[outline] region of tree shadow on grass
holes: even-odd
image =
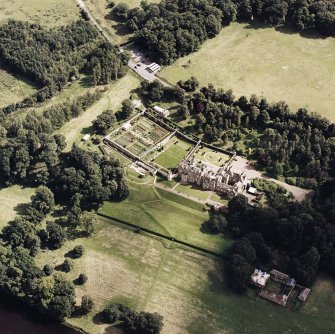
[[[211,227],[209,221],[204,221],[206,222],[202,223],[200,229],[201,233],[212,235],[219,234],[215,232],[214,232]]]
[[[19,204],[14,207],[14,211],[19,215],[25,215],[27,212],[28,206],[29,208],[30,203],[21,203]]]
[[[93,323],[99,325],[105,324],[106,322],[105,323],[103,312],[99,312],[95,314],[92,319]]]

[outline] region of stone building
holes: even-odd
[[[245,172],[239,172],[232,170],[232,166],[227,166],[219,167],[193,158],[186,159],[181,162],[178,167],[178,175],[182,183],[187,184],[195,184],[201,187],[202,189],[214,191],[221,194],[225,194],[231,198],[244,191],[249,183],[249,181],[246,177]]]

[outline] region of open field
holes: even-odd
[[[161,76],[174,83],[178,81],[187,79],[192,75],[198,78],[201,85],[214,84],[214,86],[226,89],[233,89],[235,96],[256,94],[261,95],[274,102],[284,100],[295,110],[300,107],[307,107],[310,111],[317,112],[335,122],[335,115],[333,108],[335,101],[334,87],[335,83],[335,38],[303,38],[299,34],[281,33],[272,28],[249,29],[248,25],[235,23],[223,29],[217,37],[205,42],[199,51],[181,59],[161,72]],[[192,61],[188,68],[188,61]]]
[[[141,186],[131,183],[130,186],[130,196],[124,201],[119,203],[109,202],[105,202],[99,213],[103,214],[113,219],[125,221],[150,230],[191,244],[212,251],[220,253],[231,245],[231,240],[220,235],[208,234],[201,232],[202,225],[208,218],[208,213],[203,211],[203,205],[160,189],[156,189],[150,186]]]
[[[78,117],[71,120],[64,125],[58,132],[64,135],[68,144],[67,149],[71,149],[73,143],[76,142],[78,143],[84,134],[90,132],[91,122],[104,111],[110,109],[117,111],[123,100],[129,98],[131,91],[139,85],[139,81],[132,73],[128,73],[126,76],[107,86],[107,92],[105,92],[102,98]]]
[[[9,105],[9,104],[18,102],[31,95],[35,92],[37,88],[35,87],[33,83],[29,82],[24,78],[20,76],[15,76],[3,69],[0,69],[0,108]]]
[[[188,150],[194,145],[180,139],[174,138],[173,137],[171,145],[160,154],[154,161],[158,164],[168,169],[172,169],[177,167],[179,163],[183,160]]]
[[[127,42],[131,36],[128,31],[124,28],[122,24],[112,19],[111,14],[111,9],[107,7],[108,1],[104,0],[86,0],[85,4],[91,13],[97,21],[112,38],[115,44],[121,44]],[[128,1],[120,0],[113,1],[116,5],[120,3],[126,3],[130,8],[139,7],[142,0],[126,0]],[[161,0],[148,0],[149,3],[159,2]]]
[[[87,250],[82,258],[75,260],[75,269],[64,276],[74,280],[82,271],[88,275],[88,282],[83,286],[76,286],[78,303],[82,295],[87,294],[93,297],[95,304],[93,311],[88,316],[68,319],[68,323],[82,328],[90,334],[112,333],[111,326],[100,324],[96,316],[109,302],[121,302],[140,311],[158,312],[164,316],[164,327],[162,334],[178,333],[201,334],[205,333],[212,334],[239,334],[243,333],[258,334],[274,333],[317,334],[333,333],[335,329],[333,318],[335,286],[324,276],[318,279],[305,306],[298,314],[263,300],[255,301],[255,290],[250,290],[245,297],[233,293],[226,287],[220,266],[215,259],[193,253],[182,249],[165,247],[161,241],[101,222],[100,231],[90,238],[68,242],[59,250],[40,253],[36,259],[41,268],[46,263],[63,263],[64,255],[76,245],[81,243]]]
[[[20,186],[16,185],[10,187],[1,189],[0,192],[0,231],[10,220],[14,219],[17,214],[20,213],[22,208],[25,204],[30,202],[30,198],[36,190],[33,188],[24,188]]]
[[[23,0],[0,0],[0,24],[9,19],[12,19],[24,21],[28,21],[41,24],[42,26],[55,27],[66,25],[79,19],[79,11],[74,0],[31,0],[27,1]]]

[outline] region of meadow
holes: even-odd
[[[11,220],[13,220],[18,213],[22,213],[25,204],[30,203],[30,197],[34,194],[35,190],[34,188],[26,188],[16,185],[9,187],[0,189],[0,230]]]
[[[207,250],[221,253],[229,247],[232,243],[231,239],[222,235],[202,232],[205,223],[208,219],[208,213],[203,211],[204,206],[200,204],[161,189],[157,189],[148,185],[142,185],[129,183],[130,193],[128,198],[124,201],[119,203],[111,202],[105,202],[99,213],[112,219],[120,220],[162,234]]]
[[[220,263],[215,259],[178,248],[168,248],[159,240],[141,234],[137,234],[112,224],[101,222],[99,232],[92,237],[68,242],[59,250],[40,253],[36,259],[40,267],[47,263],[55,265],[64,262],[65,254],[77,244],[83,245],[86,251],[83,257],[74,261],[76,267],[64,276],[72,281],[82,272],[88,274],[88,282],[83,286],[77,286],[76,291],[78,303],[84,294],[88,294],[94,299],[95,305],[93,310],[88,316],[66,319],[67,324],[79,327],[91,334],[114,333],[112,326],[101,323],[96,315],[110,302],[120,302],[139,311],[158,312],[164,316],[164,326],[162,334],[178,333],[201,334],[206,333],[211,334],[234,333],[263,334],[274,333],[317,334],[332,333],[335,329],[333,317],[335,287],[327,277],[320,277],[314,286],[310,298],[299,313],[293,312],[263,300],[255,301],[255,290],[249,290],[247,295],[236,295],[226,286]]]
[[[335,38],[326,38],[318,36],[310,36],[302,37],[298,34],[289,31],[281,32],[277,31],[273,28],[255,27],[244,24],[233,23],[228,27],[224,28],[218,36],[205,42],[199,51],[188,56],[181,58],[172,65],[162,70],[159,75],[173,83],[196,76],[202,86],[211,83],[218,88],[233,89],[235,96],[244,95],[248,97],[253,93],[265,97],[272,102],[283,100],[287,102],[293,111],[303,106],[312,112],[317,112],[335,122],[335,114],[334,110],[335,96],[333,92],[335,83]]]
[[[37,23],[50,28],[66,25],[78,19],[79,17],[79,11],[74,0],[32,0],[28,1],[22,0],[0,0],[0,25],[8,19],[12,19]]]

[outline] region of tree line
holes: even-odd
[[[217,35],[223,26],[229,25],[232,21],[250,22],[256,19],[267,25],[276,26],[284,24],[293,26],[298,31],[314,28],[324,35],[335,36],[335,3],[331,0],[206,0],[202,1],[194,0],[182,1],[166,0],[157,4],[142,1],[140,8],[129,9],[127,3],[121,3],[115,6],[112,10],[113,17],[121,21],[134,33],[134,41],[148,56],[160,64],[167,65],[179,58],[198,50],[204,41]]]
[[[20,74],[34,81],[40,88],[37,92],[18,103],[12,104],[0,110],[0,118],[20,108],[30,107],[42,102],[51,97],[57,92],[62,90],[67,84],[79,78],[80,73],[85,73],[93,76],[94,84],[107,84],[125,75],[127,68],[127,58],[119,52],[117,48],[103,41],[95,27],[86,21],[78,21],[57,30],[46,30],[37,24],[10,20],[5,24],[0,26],[0,63],[6,66],[11,72]]]

